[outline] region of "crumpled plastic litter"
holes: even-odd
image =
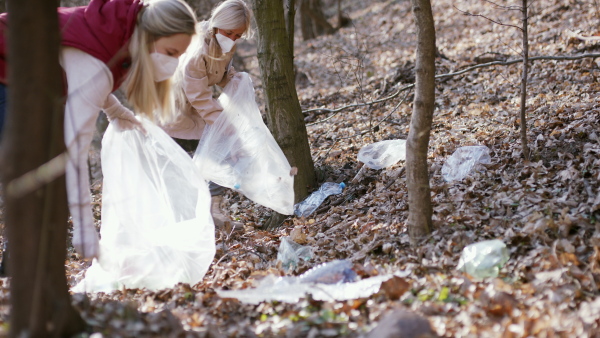
[[[393,165],[400,161],[406,159],[406,140],[398,139],[396,140],[387,140],[374,143],[365,146],[361,148],[357,156],[357,159],[365,164],[368,168],[375,169],[382,169]]]
[[[286,236],[281,238],[281,242],[278,250],[277,259],[282,262],[282,266],[284,270],[290,271],[295,269],[301,259],[306,261],[312,258],[312,248],[309,246],[304,246],[293,241],[290,236]]]
[[[314,192],[310,195],[303,201],[295,205],[294,206],[294,214],[298,217],[304,217],[308,216],[314,212],[323,202],[328,196],[336,194],[340,194],[346,186],[344,182],[339,183],[329,182],[325,182],[318,190]]]
[[[297,303],[300,299],[305,298],[308,293],[313,299],[323,301],[341,301],[367,297],[379,291],[381,284],[394,276],[405,277],[409,275],[411,271],[402,271],[392,274],[381,275],[359,280],[354,271],[349,272],[350,261],[342,260],[325,263],[312,269],[297,277],[288,276],[280,277],[270,275],[260,280],[257,287],[240,290],[215,290],[221,298],[234,298],[244,303],[251,304],[257,304],[264,301],[277,301],[291,303]]]
[[[255,94],[251,79],[247,73],[241,72],[236,74],[224,89],[218,100],[223,108],[222,112],[213,124],[206,126],[199,144],[194,156],[194,161],[198,166],[205,179],[226,187],[237,190],[253,201],[285,215],[292,215],[294,203],[294,178],[291,174],[291,167],[283,152],[264,123],[260,112],[255,100]]]
[[[117,121],[112,122],[104,135],[101,155],[104,177],[100,253],[99,260],[94,260],[82,281],[73,288],[73,292],[108,292],[122,288],[145,288],[152,290],[172,287],[178,283],[196,284],[203,278],[213,260],[215,253],[214,225],[210,213],[210,193],[206,182],[188,154],[160,128],[148,120],[139,118],[147,134],[137,130],[119,130]]]
[[[497,277],[500,269],[508,260],[509,256],[507,248],[503,241],[497,239],[480,242],[468,245],[462,251],[457,268],[459,270],[465,272],[473,277],[478,278]]]
[[[461,180],[466,177],[469,173],[482,167],[481,164],[491,164],[491,157],[489,148],[485,146],[466,146],[457,149],[446,161],[442,167],[441,173],[444,179],[448,182],[456,180]]]
[[[320,283],[329,284],[348,283],[357,281],[358,276],[352,268],[352,263],[348,260],[335,260],[330,262],[324,263],[314,267],[299,276],[298,279],[301,283]]]

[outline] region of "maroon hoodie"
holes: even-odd
[[[62,45],[74,47],[83,51],[97,58],[105,63],[112,73],[114,85],[113,90],[117,89],[125,78],[131,61],[128,51],[128,43],[134,30],[137,20],[137,16],[143,5],[139,0],[91,0],[88,6],[74,7],[64,7],[58,8],[59,24],[61,29]],[[0,14],[0,82],[6,84],[6,42],[5,31],[7,14]]]

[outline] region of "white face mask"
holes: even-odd
[[[175,73],[180,59],[160,53],[155,51],[150,54],[152,60],[154,65],[154,74],[153,72],[155,82],[161,82],[166,80],[170,78]]]
[[[235,44],[237,40],[235,41],[234,41],[228,37],[223,35],[217,32],[216,37],[216,38],[221,48],[223,53],[227,53],[232,49]]]

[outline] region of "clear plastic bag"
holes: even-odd
[[[294,214],[298,217],[304,217],[308,216],[314,212],[323,202],[328,196],[341,193],[345,187],[344,183],[325,182],[318,190],[314,192],[310,195],[303,201],[295,205],[294,206]]]
[[[251,79],[247,73],[237,73],[225,88],[218,100],[224,110],[212,125],[206,127],[194,156],[194,161],[198,166],[206,179],[229,188],[236,189],[255,202],[283,214],[289,215],[293,214],[294,194],[291,168],[285,156],[263,121],[255,99],[255,94]]]
[[[132,288],[146,288],[151,290],[172,287],[178,283],[196,284],[202,279],[214,258],[215,250],[214,227],[210,212],[210,195],[207,184],[191,159],[165,132],[148,120],[141,120],[147,133],[135,130],[119,131],[114,121],[104,135],[102,151],[102,166],[104,175],[100,255],[100,259],[92,264],[81,283],[75,287],[74,291],[96,292],[113,290],[121,287]]]
[[[482,164],[491,164],[491,157],[489,148],[485,146],[466,146],[457,149],[446,161],[442,167],[442,175],[445,180],[449,182],[455,180],[461,180],[465,177],[472,171],[477,169]]]
[[[278,277],[273,275],[268,275],[260,281],[256,288],[251,288],[240,290],[215,290],[221,298],[235,298],[244,303],[255,304],[265,301],[278,301],[290,303],[296,303],[310,293],[314,300],[331,301],[341,301],[368,297],[375,293],[379,292],[382,283],[395,276],[404,277],[409,275],[411,271],[400,271],[394,274],[389,274],[360,279],[352,269],[352,263],[347,260],[338,260],[324,263],[312,269],[297,277],[291,276]]]
[[[307,260],[312,259],[312,248],[308,246],[304,246],[299,244],[295,242],[288,236],[282,237],[277,256],[277,259],[282,262],[282,266],[284,270],[294,270],[297,266],[300,260],[300,259]]]
[[[463,249],[457,268],[458,270],[463,271],[476,278],[496,277],[498,274],[501,267],[508,261],[509,257],[508,251],[505,244],[500,240],[494,239],[496,240],[489,240],[476,243],[467,246]]]
[[[375,169],[381,169],[396,164],[398,161],[406,159],[406,140],[397,139],[399,140],[390,140],[382,141],[367,145],[361,148],[357,156],[358,160],[364,163],[368,168]]]

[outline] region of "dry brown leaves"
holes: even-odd
[[[388,312],[399,306],[426,316],[438,335],[450,337],[591,337],[600,335],[600,182],[600,115],[598,65],[592,60],[531,63],[527,105],[531,162],[522,159],[518,126],[520,66],[486,68],[438,82],[429,156],[435,230],[427,240],[412,249],[404,226],[409,212],[403,162],[383,170],[360,169],[355,156],[363,145],[386,139],[405,138],[409,130],[412,97],[377,128],[357,137],[378,123],[399,102],[399,98],[371,106],[346,109],[326,122],[308,127],[311,148],[321,181],[352,182],[342,195],[330,197],[324,209],[306,219],[289,218],[281,229],[268,233],[259,229],[269,215],[269,211],[230,191],[225,202],[234,218],[247,224],[243,235],[218,234],[217,256],[205,279],[196,286],[181,285],[159,292],[127,290],[85,298],[77,295],[74,300],[94,330],[110,336],[223,336],[236,337],[305,336],[316,337],[365,335]],[[295,63],[305,78],[297,91],[303,108],[334,108],[386,97],[412,80],[416,33],[409,1],[345,1],[341,2],[345,12],[352,18],[352,26],[339,30],[336,34],[305,42],[297,38]],[[237,289],[250,288],[268,274],[285,274],[275,259],[281,236],[291,236],[314,249],[314,259],[300,264],[294,275],[333,259],[350,259],[361,278],[398,271],[411,271],[407,278],[390,280],[375,296],[343,302],[320,302],[308,298],[297,304],[265,303],[255,306],[217,297],[215,288]],[[437,60],[438,73],[455,71],[491,56],[518,58],[521,37],[518,29],[496,25],[480,17],[462,15],[457,9],[484,15],[506,24],[519,25],[520,12],[499,9],[490,2],[441,0],[433,2],[440,56]],[[567,29],[589,36],[597,32],[598,11],[593,2],[542,1],[531,4],[530,56],[572,54],[598,50],[598,46],[568,38]],[[462,249],[468,244],[493,237],[504,240],[512,256],[497,278],[475,280],[455,269]],[[459,182],[445,183],[440,174],[445,158],[460,146],[482,144],[491,148],[493,164]],[[85,266],[75,259],[66,261],[71,284]],[[306,113],[306,122],[315,122],[329,115],[323,112]],[[324,1],[329,15],[335,11],[335,1]],[[259,74],[254,58],[248,69],[254,75]],[[519,6],[521,2],[511,1],[507,5]]]

